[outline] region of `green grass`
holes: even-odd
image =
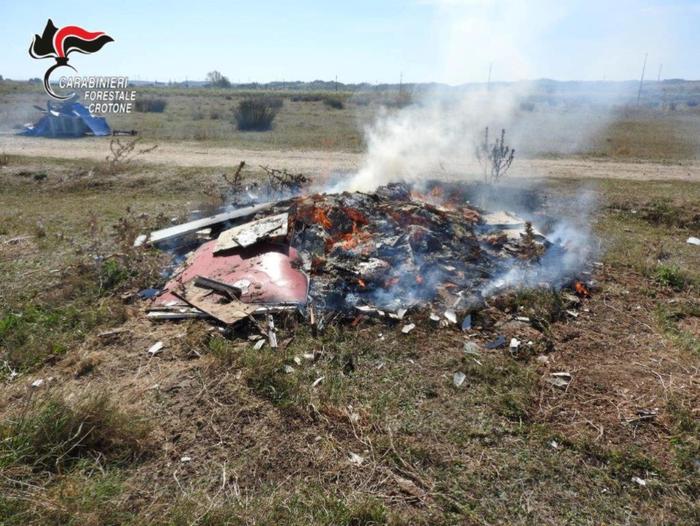
[[[679,323],[688,318],[700,318],[700,303],[691,301],[687,302],[678,303],[674,305],[659,305],[657,308],[657,316],[659,323],[664,331],[680,348],[700,355],[700,338],[690,332],[679,327]]]
[[[62,473],[69,469],[78,461],[85,458],[94,458],[97,454],[107,463],[116,465],[130,463],[139,458],[145,450],[148,428],[143,421],[123,413],[116,408],[105,394],[90,397],[70,405],[64,400],[51,397],[32,403],[18,415],[9,417],[0,424],[0,469],[5,470],[18,466],[26,466],[35,472]]]
[[[119,312],[105,303],[96,305],[91,299],[80,302],[72,302],[65,306],[33,304],[28,303],[19,308],[6,311],[0,317],[0,347],[3,357],[11,368],[21,371],[29,371],[43,364],[47,359],[60,357],[70,350],[72,346],[80,342],[88,332],[98,326],[118,323],[124,319],[114,316]]]
[[[689,281],[689,279],[680,267],[673,265],[666,265],[662,264],[657,266],[653,273],[654,277],[658,283],[664,286],[669,287],[677,291],[681,291],[685,289]]]

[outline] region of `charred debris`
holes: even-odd
[[[514,285],[498,279],[517,268],[534,282],[554,287],[575,286],[574,276],[548,273],[541,260],[563,258],[568,248],[550,241],[529,222],[506,210],[486,210],[471,204],[468,186],[458,183],[432,182],[416,188],[404,183],[390,184],[372,192],[312,193],[305,177],[276,170],[266,170],[271,181],[265,193],[243,185],[238,175],[243,164],[229,182],[235,190],[234,204],[216,214],[141,235],[134,244],[153,246],[173,254],[166,285],[150,294],[147,315],[152,321],[202,318],[220,327],[220,331],[246,332],[246,327],[267,335],[268,344],[275,347],[274,318],[283,312],[320,329],[331,320],[354,322],[371,317],[401,324],[406,335],[416,326],[410,322],[411,314],[421,312],[437,325],[470,330],[473,314],[483,308],[490,297]]]

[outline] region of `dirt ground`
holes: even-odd
[[[194,167],[233,167],[243,160],[251,166],[265,165],[318,176],[325,176],[339,172],[353,172],[362,166],[363,154],[339,151],[307,150],[244,149],[215,146],[192,142],[157,144],[146,141],[138,147],[146,149],[158,144],[158,149],[143,156],[142,161],[169,166]],[[549,177],[581,179],[672,180],[700,182],[700,162],[690,160],[663,162],[624,160],[626,161],[584,157],[580,158],[545,159],[522,159],[515,164],[509,175],[516,177],[540,178]],[[57,140],[19,137],[5,135],[0,137],[0,153],[33,157],[103,161],[109,151],[109,138],[86,138],[78,140]],[[452,164],[448,160],[442,163],[441,176],[446,171],[456,177],[465,172],[480,173],[479,165],[463,166]]]

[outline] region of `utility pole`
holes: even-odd
[[[659,66],[658,74],[657,78],[657,82],[661,82],[661,76],[663,64],[661,63]]]
[[[645,55],[643,63],[642,73],[641,74],[639,87],[637,101],[637,106],[639,106],[640,102],[643,84],[646,66],[647,63],[648,53],[645,53]]]
[[[335,92],[339,91],[338,90],[338,85],[337,74],[335,77]]]
[[[490,91],[491,78],[492,74],[493,62],[490,62],[489,65],[488,77],[487,84],[487,91]]]
[[[402,93],[402,88],[403,74],[401,71],[400,73],[399,91],[399,95],[403,94]]]

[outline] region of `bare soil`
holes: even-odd
[[[187,142],[154,143],[145,141],[138,148],[148,148],[158,144],[158,149],[139,158],[144,162],[168,166],[193,167],[235,167],[242,159],[251,166],[268,165],[316,176],[326,176],[338,172],[354,172],[362,166],[364,154],[339,151],[309,150],[246,149],[209,146],[205,143]],[[545,159],[519,159],[509,174],[516,177],[543,178],[550,177],[580,179],[672,180],[700,182],[700,162],[691,160],[673,162],[627,161],[583,157],[579,158]],[[0,151],[7,154],[46,158],[103,161],[109,152],[109,138],[55,139],[29,138],[5,135],[0,137]],[[439,171],[456,177],[465,173],[481,173],[478,166],[461,166],[445,161]]]

